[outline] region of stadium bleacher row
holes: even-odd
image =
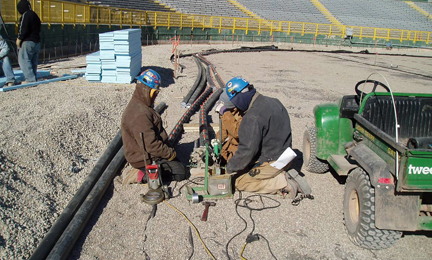
[[[432,31],[432,24],[431,17],[428,17],[429,12],[432,12],[432,4],[428,3],[415,2],[415,5],[426,12],[421,13],[403,1],[397,0],[318,0],[338,21],[347,26],[355,26],[409,30],[426,31]],[[124,1],[110,0],[87,1],[94,4],[142,10],[170,12],[174,11],[188,14],[252,18],[227,0],[133,0]],[[249,11],[261,18],[268,20],[290,21],[329,24],[331,23],[321,11],[309,0],[236,0],[236,2],[242,5]]]

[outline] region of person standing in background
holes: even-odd
[[[10,52],[10,49],[6,41],[0,36],[0,65],[2,68],[5,78],[6,76],[6,81],[5,86],[13,86],[17,84],[10,60],[8,56]]]
[[[28,0],[21,0],[17,5],[18,12],[22,15],[20,19],[19,26],[18,36],[16,42],[16,44],[19,49],[18,57],[18,61],[24,76],[25,81],[21,83],[36,82],[37,74],[38,57],[40,50],[40,42],[41,22],[39,16],[35,12],[31,10],[31,6]]]

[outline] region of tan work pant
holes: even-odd
[[[235,186],[237,190],[243,191],[259,193],[266,194],[275,194],[281,189],[287,186],[288,184],[285,177],[285,170],[289,168],[290,164],[279,170],[269,165],[273,162],[268,163],[266,162],[261,165],[252,169],[259,170],[259,173],[253,177],[252,177],[247,173],[241,175],[236,178],[235,182]]]

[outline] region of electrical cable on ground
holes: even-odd
[[[228,249],[230,242],[235,238],[245,231],[248,227],[247,222],[239,213],[238,208],[240,207],[245,208],[249,210],[249,216],[251,220],[253,225],[252,230],[248,235],[245,243],[240,253],[240,258],[244,260],[243,254],[247,244],[257,241],[261,238],[265,240],[267,244],[270,253],[274,259],[277,259],[271,249],[269,242],[265,237],[260,234],[253,234],[255,227],[255,222],[252,216],[252,211],[262,211],[268,209],[278,208],[281,204],[280,202],[270,197],[259,194],[254,194],[242,199],[242,193],[243,192],[239,191],[239,198],[235,202],[236,205],[235,208],[237,214],[240,218],[245,223],[245,227],[239,232],[232,237],[227,243],[225,248],[226,250],[226,254],[229,260],[231,259]],[[250,206],[250,203],[254,202],[253,197],[258,197],[261,203],[262,207],[258,208]],[[277,204],[273,206],[264,206],[264,199],[269,199]],[[244,204],[240,204],[241,201]]]
[[[193,223],[189,220],[187,216],[175,207],[167,202],[165,201],[163,201],[165,204],[172,208],[185,218],[194,230],[195,230],[196,234],[201,242],[204,248],[210,257],[214,260],[216,259],[207,247],[202,239],[198,230]]]

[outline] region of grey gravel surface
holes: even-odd
[[[344,230],[342,207],[344,179],[331,173],[316,175],[302,169],[302,139],[305,126],[314,124],[312,110],[315,105],[335,101],[343,95],[353,94],[355,84],[375,72],[384,76],[394,91],[431,93],[430,78],[432,77],[430,60],[431,52],[427,50],[378,50],[379,55],[309,52],[295,51],[299,49],[318,50],[340,50],[336,47],[298,45],[279,45],[280,48],[295,48],[292,52],[225,53],[208,56],[208,60],[213,63],[224,81],[236,76],[242,76],[249,80],[262,94],[278,98],[286,106],[291,117],[293,132],[293,147],[298,155],[293,166],[304,173],[312,188],[315,200],[303,200],[297,208],[277,195],[262,198],[265,206],[279,206],[274,208],[251,212],[243,207],[236,208],[237,199],[251,196],[253,206],[261,207],[260,199],[253,194],[236,192],[233,199],[218,200],[215,207],[210,208],[208,222],[199,221],[205,206],[190,203],[179,189],[185,182],[169,184],[175,197],[159,205],[156,217],[147,221],[151,207],[139,201],[139,195],[146,192],[147,187],[140,185],[121,186],[121,176],[116,177],[71,252],[69,259],[188,259],[192,251],[189,241],[189,219],[198,230],[203,242],[216,259],[238,259],[247,236],[252,230],[266,238],[247,245],[242,255],[247,259],[273,259],[271,252],[278,259],[432,259],[429,233],[408,233],[391,249],[374,251],[358,248],[350,242]],[[81,77],[77,79],[0,93],[0,259],[28,259],[82,183],[119,129],[121,115],[134,90],[134,84],[114,84],[90,83]],[[170,61],[172,45],[143,47],[143,67],[151,67],[162,73],[165,82],[156,102],[166,102],[168,107],[162,116],[167,132],[171,130],[185,110],[179,104],[191,87],[197,74],[195,62],[190,56],[179,61],[186,67],[178,79],[172,78],[173,66]],[[194,140],[198,138],[198,132],[185,132],[176,148],[181,160],[186,163]],[[232,45],[195,45],[186,44],[178,46],[182,53],[192,53],[213,48],[226,49],[240,47]],[[193,229],[193,259],[211,259]],[[86,62],[83,56],[55,63],[66,66]],[[66,69],[55,69],[56,74],[71,73]],[[212,111],[210,122],[217,122],[217,118]],[[390,56],[386,54],[409,54],[405,56]],[[196,114],[190,122],[198,123]],[[385,81],[377,73],[375,79]],[[363,50],[353,48],[348,50],[356,52]],[[171,206],[183,213],[185,218]]]

